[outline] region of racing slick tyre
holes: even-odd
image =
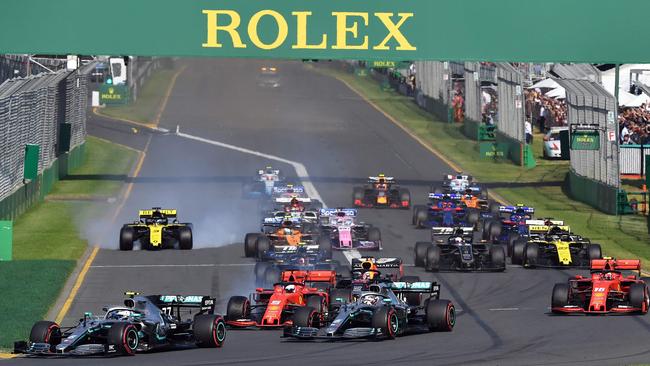
[[[405,295],[405,299],[408,305],[413,306],[420,306],[421,302],[421,295],[418,293],[406,293]],[[420,282],[420,277],[418,276],[403,276],[400,280],[401,282],[405,282],[410,283]]]
[[[563,283],[559,283],[554,285],[552,293],[551,305],[552,309],[566,306],[569,302],[569,292],[570,290],[568,285]],[[551,310],[555,313],[562,313],[560,312]]]
[[[500,213],[500,208],[501,206],[497,203],[493,202],[489,204],[489,212],[495,215],[499,215]]]
[[[229,299],[227,306],[226,315],[226,319],[230,321],[235,321],[241,319],[247,319],[250,315],[250,303],[248,298],[243,296],[234,296]]]
[[[498,221],[494,219],[489,227],[488,233],[489,237],[488,240],[492,240],[500,235],[502,230],[502,226],[501,222]]]
[[[425,265],[427,252],[428,248],[432,246],[433,245],[429,242],[417,242],[415,245],[415,266],[418,267],[424,267]]]
[[[425,270],[433,272],[437,272],[440,268],[440,264],[441,250],[439,246],[435,245],[431,245],[427,250],[426,255],[425,266]]]
[[[191,250],[193,247],[193,239],[192,230],[188,227],[181,227],[179,230],[179,248],[182,250]]]
[[[256,247],[255,245],[257,240],[260,235],[259,233],[249,233],[245,235],[244,246],[245,256],[248,257],[255,257],[256,255]]]
[[[124,322],[117,322],[112,324],[111,328],[108,330],[107,339],[108,345],[113,345],[117,353],[121,355],[134,355],[139,343],[138,329],[132,324]]]
[[[508,234],[506,246],[507,244],[507,254],[508,256],[512,256],[513,248],[514,243],[518,240],[520,239],[520,234],[516,232],[511,232]]]
[[[400,202],[399,203],[401,208],[405,209],[409,209],[410,208],[411,198],[410,191],[407,189],[400,189],[399,192],[399,198]],[[405,202],[409,203],[405,206],[403,205],[404,201]]]
[[[319,313],[313,308],[309,306],[305,306],[296,308],[292,318],[293,322],[293,326],[300,327],[318,327],[320,322],[319,319]]]
[[[642,309],[640,312],[643,314],[647,313],[649,304],[648,294],[646,285],[642,283],[634,283],[630,285],[629,292],[629,296],[630,306]]]
[[[271,246],[271,243],[269,239],[265,236],[259,236],[256,241],[255,244],[255,252],[258,259],[263,259],[266,251],[270,250]]]
[[[336,275],[342,278],[346,279],[350,279],[352,276],[350,268],[346,266],[341,265],[336,268]]]
[[[484,221],[481,232],[481,236],[483,240],[489,240],[490,238],[489,236],[491,224],[495,221],[491,219],[488,219]]]
[[[254,270],[256,281],[256,286],[263,286],[264,278],[266,270],[271,267],[271,263],[267,262],[256,262]]]
[[[327,304],[325,304],[325,298],[322,296],[315,295],[311,295],[307,297],[306,306],[312,308],[319,314],[324,313],[327,308]]]
[[[380,329],[382,335],[389,339],[393,339],[398,334],[399,328],[399,322],[397,314],[392,307],[379,307],[375,312],[372,317],[371,323],[371,327],[376,329]]]
[[[37,321],[33,326],[30,333],[29,340],[32,343],[49,343],[51,350],[53,352],[56,345],[60,344],[62,337],[60,327],[57,323],[49,321]]]
[[[505,253],[503,246],[499,245],[492,245],[489,250],[490,254],[490,258],[491,264],[495,271],[505,271],[506,268]]]
[[[129,251],[133,249],[134,237],[134,230],[130,227],[123,227],[120,231],[119,249],[123,251]]]
[[[527,242],[525,239],[519,239],[514,241],[512,251],[511,258],[512,256],[512,264],[523,265],[523,262],[524,254]]]
[[[587,248],[588,254],[588,258],[590,261],[594,259],[601,259],[602,257],[602,253],[601,246],[598,244],[589,244]]]
[[[380,241],[381,239],[381,233],[379,229],[375,227],[372,227],[368,229],[368,240],[371,241]]]
[[[451,301],[447,300],[431,299],[427,304],[425,310],[426,322],[430,331],[452,331],[456,320],[455,307]]]
[[[265,271],[264,278],[264,285],[263,287],[267,288],[271,288],[277,283],[281,281],[282,272],[277,268],[271,267]]]
[[[417,221],[417,212],[421,210],[426,210],[426,206],[422,205],[415,205],[414,207],[413,205],[412,223],[412,225],[416,225]]]
[[[528,243],[525,248],[524,255],[524,259],[523,264],[528,267],[532,268],[536,267],[538,261],[539,249],[539,245],[536,243]]]
[[[467,222],[471,225],[472,225],[476,224],[479,220],[480,216],[478,211],[474,210],[468,210],[467,215]]]
[[[332,289],[330,293],[330,302],[329,306],[331,310],[342,305],[350,303],[351,299],[351,289]]]
[[[353,204],[358,207],[359,206],[363,203],[365,195],[364,189],[360,187],[355,187],[353,190]]]
[[[226,337],[226,325],[222,316],[214,314],[202,314],[194,317],[193,328],[193,333],[195,340],[197,346],[203,348],[217,348],[222,346]]]
[[[428,219],[428,208],[424,208],[426,209],[421,209],[415,212],[415,224],[416,228],[421,229],[419,228],[424,228],[424,224]]]

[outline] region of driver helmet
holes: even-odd
[[[604,274],[604,279],[607,280],[612,280],[613,278],[613,274],[610,272],[608,272]]]
[[[560,227],[556,226],[554,226],[550,228],[549,233],[553,235],[554,234],[559,234],[563,233],[563,231]]]
[[[336,216],[339,217],[344,217],[346,216],[345,212],[341,211],[340,211],[336,213]]]
[[[374,305],[377,303],[378,297],[379,296],[373,295],[365,295],[362,300],[363,304],[368,305]]]
[[[294,293],[295,291],[295,285],[291,284],[286,286],[285,287],[285,292],[288,293]]]
[[[109,314],[108,318],[112,320],[127,320],[131,313],[129,310],[117,310],[119,311],[114,311]]]
[[[458,237],[454,238],[454,243],[458,244],[462,244],[463,242],[463,238],[461,237]]]
[[[305,265],[307,261],[306,260],[304,257],[300,257],[297,262],[300,265]]]
[[[520,208],[518,208],[515,210],[515,214],[520,216],[524,216],[525,214],[525,213],[524,209]]]

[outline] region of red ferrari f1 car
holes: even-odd
[[[593,259],[591,263],[591,277],[586,277],[578,275],[570,279],[568,284],[556,284],[553,289],[552,298],[552,312],[558,314],[568,314],[573,313],[590,314],[627,313],[646,314],[650,305],[650,300],[647,287],[644,281],[635,275],[623,275],[621,271],[630,270],[640,271],[640,260]]]
[[[226,324],[234,328],[256,327],[265,328],[283,327],[292,325],[294,314],[298,308],[307,306],[314,309],[313,313],[307,314],[310,318],[305,320],[312,324],[324,324],[327,320],[329,308],[329,288],[336,284],[336,271],[283,271],[282,276],[282,281],[275,284],[272,289],[259,288],[248,297],[240,296],[234,296],[230,298],[227,307]]]

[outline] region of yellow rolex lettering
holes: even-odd
[[[307,23],[308,17],[312,15],[312,12],[308,11],[293,11],[292,15],[296,16],[297,24],[297,41],[295,45],[292,45],[292,49],[327,49],[327,34],[322,34],[321,40],[321,44],[308,44],[307,42],[308,34],[307,30],[308,28]]]
[[[355,20],[352,25],[348,26],[348,18],[353,17],[362,18],[364,26],[368,27],[368,13],[360,12],[332,12],[332,15],[336,17],[336,28],[337,32],[336,37],[336,44],[332,46],[332,49],[368,49],[368,36],[364,36],[362,44],[352,45],[348,44],[348,34],[352,35],[354,39],[358,38],[358,28],[359,22]]]
[[[256,13],[252,16],[248,25],[248,34],[251,41],[255,46],[261,49],[268,50],[274,49],[280,46],[285,40],[288,34],[288,24],[282,15],[275,11],[271,10],[263,10]],[[276,38],[271,44],[266,44],[261,41],[259,37],[257,28],[260,20],[263,16],[271,16],[275,21],[278,28],[278,33]]]
[[[238,31],[237,30],[241,22],[241,17],[236,11],[228,10],[203,10],[202,14],[206,14],[207,18],[207,38],[206,42],[202,44],[202,47],[207,48],[220,48],[224,45],[218,42],[218,35],[219,31],[227,32],[232,40],[232,44],[234,48],[246,48],[246,45],[242,42]],[[230,17],[230,23],[226,25],[219,25],[218,21],[219,15],[224,15]]]
[[[389,50],[390,48],[387,44],[393,37],[398,44],[398,46],[394,49],[398,50],[409,51],[415,51],[416,47],[412,46],[400,30],[400,27],[404,24],[406,20],[414,16],[414,13],[398,13],[400,20],[395,24],[391,18],[395,13],[374,13],[375,16],[380,19],[383,24],[389,32],[382,42],[372,48],[375,50]]]

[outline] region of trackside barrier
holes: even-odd
[[[35,179],[21,186],[12,193],[0,201],[0,220],[14,220],[33,205],[44,200],[45,196],[51,191],[55,183],[69,174],[83,164],[85,156],[85,143],[76,147],[69,152],[61,155]]]
[[[579,175],[571,168],[567,176],[568,184],[568,192],[570,197],[577,200],[588,204],[610,215],[616,215],[618,212],[618,205],[617,201],[619,192],[620,191],[616,188],[601,182]]]

